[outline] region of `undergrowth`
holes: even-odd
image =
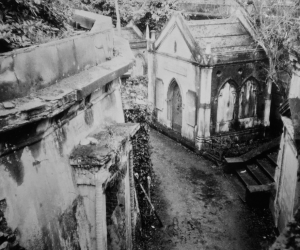
[[[152,209],[142,189],[139,184],[141,184],[144,188],[147,193],[153,195],[153,190],[155,183],[156,183],[151,160],[150,126],[151,120],[151,113],[147,106],[134,105],[133,109],[125,110],[125,118],[126,122],[140,123],[140,130],[136,133],[132,139],[133,151],[133,156],[134,174],[139,178],[135,178],[135,186],[137,193],[138,200],[140,212],[141,228],[136,228],[136,240],[135,249],[146,249],[146,242],[151,236],[153,229],[152,229],[158,222]],[[149,184],[147,179],[150,177],[151,180],[150,191],[148,187]]]
[[[70,25],[71,19],[75,5],[72,1],[54,0],[0,0],[0,52],[3,52],[18,48],[26,47],[35,44],[44,43],[56,39],[67,37],[74,31]]]

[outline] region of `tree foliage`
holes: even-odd
[[[162,29],[162,28],[173,12],[173,11],[177,9],[177,4],[178,0],[118,0],[120,12],[121,20],[121,25],[124,26],[133,20],[139,28],[143,31],[145,31],[147,22],[149,25],[150,29],[154,29],[158,30]],[[111,16],[115,25],[116,21],[116,16],[114,0],[82,0],[82,2],[78,4],[81,8],[99,13],[104,15]]]
[[[243,9],[249,22],[250,22],[255,32],[255,39],[258,45],[260,45],[265,51],[269,59],[269,66],[267,70],[268,79],[275,83],[278,83],[281,74],[286,72],[290,74],[290,70],[288,56],[288,51],[290,47],[294,45],[295,42],[299,40],[299,28],[300,22],[299,17],[300,9],[299,2],[296,0],[285,1],[287,0],[266,0],[262,1],[258,0],[248,1],[246,5],[240,0],[236,0]]]
[[[0,0],[0,39],[6,43],[7,47],[14,48],[26,47],[32,44],[40,43],[59,37],[63,37],[66,32],[71,29],[68,23],[72,14],[72,9],[69,5],[61,3],[57,0],[54,1],[50,0]]]

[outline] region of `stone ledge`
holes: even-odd
[[[139,129],[141,125],[134,123],[119,123],[109,126],[105,131],[102,127],[97,131],[95,131],[89,135],[86,139],[87,145],[79,145],[74,148],[70,156],[70,165],[84,168],[88,168],[96,166],[101,166],[105,164],[110,160],[112,155],[116,153],[114,152],[119,149],[125,141],[131,138]]]
[[[98,66],[93,67],[87,70],[66,78],[59,82],[48,87],[32,93],[28,96],[10,101],[13,104],[14,108],[10,109],[5,109],[2,104],[0,107],[0,132],[2,132],[13,129],[22,125],[34,122],[46,118],[53,117],[71,106],[77,101],[84,99],[88,95],[97,89],[103,86],[107,83],[121,76],[131,68],[133,64],[133,60],[128,53],[116,57],[109,61],[105,62]],[[119,41],[119,46],[123,43]],[[130,49],[127,43],[129,51]]]

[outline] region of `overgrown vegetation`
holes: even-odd
[[[1,0],[0,3],[0,52],[7,51],[12,49],[25,47],[34,44],[44,43],[54,39],[66,37],[73,31],[69,24],[71,19],[73,8],[72,2],[59,0]]]
[[[116,15],[115,0],[2,0],[0,3],[0,53],[14,49],[47,42],[56,39],[67,37],[73,33],[73,29],[71,26],[73,10],[76,8],[94,12],[112,17],[114,25],[117,20]],[[160,30],[176,8],[176,4],[177,0],[119,0],[120,17],[122,26],[126,26],[132,19],[142,31],[145,31],[147,23],[151,29],[155,29]]]
[[[288,56],[289,55],[288,50],[299,40],[300,36],[299,30],[300,22],[299,16],[300,12],[300,2],[297,0],[285,1],[287,0],[263,0],[265,1],[256,0],[246,1],[246,6],[242,0],[236,0],[244,11],[246,17],[254,30],[254,37],[258,45],[264,49],[269,59],[269,65],[266,69],[269,83],[282,84],[286,84],[281,80],[283,75],[287,74],[291,77],[291,69]],[[287,87],[286,85],[282,86],[278,85],[285,91]]]
[[[139,28],[140,28],[143,33],[146,29],[146,25],[148,22],[150,29],[161,30],[164,25],[171,15],[172,15],[173,11],[177,9],[177,4],[178,0],[118,0],[120,13],[121,25],[126,26],[132,19]],[[112,17],[114,25],[116,22],[115,0],[86,0],[78,1],[76,3],[77,7]]]
[[[148,106],[135,103],[128,109],[124,111],[126,122],[140,123],[141,128],[132,139],[133,149],[133,155],[134,173],[136,177],[135,180],[136,187],[141,219],[141,230],[137,232],[137,244],[136,249],[147,249],[146,242],[151,238],[156,227],[161,226],[144,192],[139,184],[141,184],[146,192],[152,197],[153,195],[156,179],[153,171],[151,159],[150,128],[151,120],[152,115]],[[128,92],[129,96],[134,93],[134,98],[137,93],[146,97],[145,88],[147,84],[147,79],[143,76],[130,78],[122,85],[122,92]]]

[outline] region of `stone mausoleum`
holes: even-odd
[[[226,19],[200,20],[186,21],[180,13],[175,13],[158,37],[155,37],[155,31],[151,33],[148,67],[149,80],[148,95],[149,102],[153,104],[156,123],[160,129],[184,141],[193,147],[202,148],[204,142],[213,138],[224,138],[229,137],[241,140],[245,140],[261,133],[270,125],[269,121],[271,101],[271,87],[266,82],[263,64],[267,63],[265,52],[254,43],[251,27],[240,12],[233,17]]]
[[[126,27],[122,27],[121,32],[121,37],[129,41],[130,47],[135,57],[135,62],[133,67],[128,73],[132,76],[137,76],[146,75],[147,73],[147,43],[146,39],[144,35],[140,30],[134,23],[132,20]],[[118,32],[116,28],[115,30],[116,34]]]
[[[128,41],[115,35],[111,18],[83,11],[75,11],[74,21],[90,31],[64,39],[0,54],[0,220],[1,249],[61,250],[66,249],[96,250],[115,249],[133,249],[135,223],[137,219],[137,204],[133,176],[133,158],[131,138],[139,128],[139,124],[125,124],[120,89],[120,77],[130,69],[135,61]]]

